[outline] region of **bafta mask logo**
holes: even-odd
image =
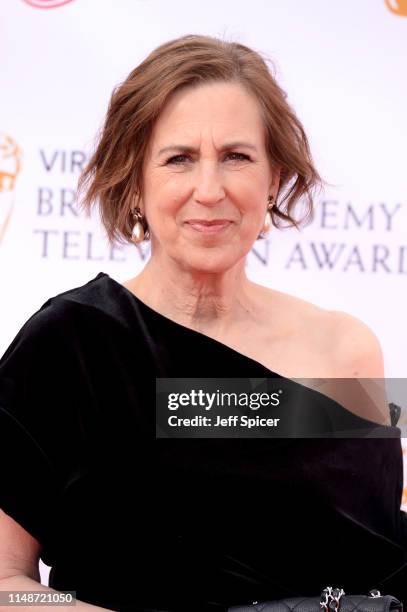
[[[0,133],[0,245],[4,237],[11,217],[14,206],[15,194],[15,183],[21,167],[21,151],[14,140],[10,136]]]
[[[36,8],[47,9],[59,7],[66,4],[74,0],[24,0],[24,2]]]
[[[388,9],[395,14],[399,15],[400,16],[407,16],[407,0],[385,0],[385,3]]]

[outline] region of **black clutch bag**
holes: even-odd
[[[403,611],[403,604],[396,598],[390,595],[382,596],[379,591],[370,591],[369,595],[346,595],[342,589],[327,587],[322,592],[320,597],[298,597],[260,603],[256,602],[249,605],[229,607],[228,612],[384,612]]]

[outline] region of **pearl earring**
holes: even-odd
[[[141,212],[138,207],[132,210],[133,217],[136,221],[133,227],[131,239],[133,243],[138,244],[142,242],[145,238],[145,233],[144,228],[142,223],[143,217]]]
[[[271,210],[274,204],[274,198],[271,194],[268,197],[268,206],[265,217],[264,223],[261,234],[267,234],[269,231],[272,224],[272,221]]]

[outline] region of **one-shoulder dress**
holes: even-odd
[[[400,430],[395,426],[383,426],[383,437],[296,439],[157,438],[156,434],[155,407],[156,378],[279,378],[279,374],[222,343],[179,324],[152,309],[107,274],[102,272],[85,284],[48,299],[22,327],[0,360],[0,507],[42,543],[41,559],[51,567],[48,585],[59,591],[75,591],[77,599],[113,610],[183,612],[226,611],[230,606],[294,596],[317,596],[325,585],[340,586],[348,593],[366,593],[374,587],[407,603],[407,515],[400,510],[403,476]],[[361,418],[342,408],[344,415],[358,426]]]

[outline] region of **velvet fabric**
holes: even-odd
[[[263,365],[221,343],[181,325],[155,311],[102,271],[86,284],[50,298],[22,327],[0,361],[0,507],[42,543],[42,560],[51,567],[49,585],[58,590],[74,590],[80,600],[118,611],[224,612],[229,606],[292,596],[315,596],[327,585],[343,587],[346,593],[366,593],[374,587],[407,603],[407,540],[406,515],[400,511],[403,476],[400,431],[395,427],[384,428],[390,435],[371,439],[155,439],[155,377],[279,377]],[[344,416],[358,425],[360,419],[343,408]]]

